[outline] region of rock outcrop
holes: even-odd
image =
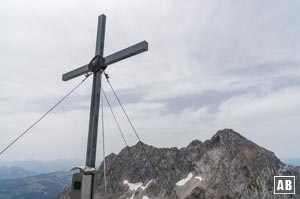
[[[58,194],[57,199],[70,199],[70,194],[71,190],[69,186],[65,186],[62,191]],[[55,199],[54,197],[53,199]]]

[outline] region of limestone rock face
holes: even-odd
[[[95,183],[96,187],[94,192],[97,199],[174,199],[187,199],[222,198],[227,199],[232,198],[255,199],[260,198],[264,199],[273,198],[300,198],[300,189],[296,189],[296,195],[273,195],[273,175],[296,175],[296,185],[300,185],[300,167],[285,166],[273,153],[259,146],[237,133],[230,129],[224,129],[216,133],[211,139],[204,142],[196,140],[192,141],[188,146],[180,149],[176,148],[156,148],[140,142],[134,146],[123,149],[118,155],[112,154],[106,157],[107,179],[107,193],[105,198],[104,192],[103,163],[96,173]]]
[[[70,187],[66,186],[67,187],[64,187],[62,191],[58,194],[57,199],[70,199],[70,190],[71,192]]]

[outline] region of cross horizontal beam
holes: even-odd
[[[104,65],[107,66],[127,58],[138,54],[144,52],[148,50],[148,43],[145,41],[141,41],[143,42],[138,43],[127,48],[112,54],[104,58],[105,60]],[[71,71],[67,73],[63,74],[62,79],[63,81],[67,81],[74,78],[89,72],[88,64]]]
[[[148,43],[145,41],[139,43],[127,48],[112,54],[106,57],[105,58],[105,65],[109,65],[117,62],[127,58],[138,54],[144,52],[148,50]]]
[[[88,73],[89,71],[88,65],[84,65],[84,66],[78,68],[71,71],[67,73],[63,74],[62,79],[63,81],[67,81],[74,78],[84,74]]]

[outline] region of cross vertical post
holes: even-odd
[[[91,97],[90,116],[89,124],[88,139],[87,145],[86,160],[86,166],[95,168],[96,155],[97,141],[98,125],[100,102],[101,82],[101,78],[103,70],[101,70],[101,69],[93,73],[93,78],[92,93]],[[101,14],[98,18],[98,24],[97,33],[96,46],[95,55],[103,57],[104,46],[105,30],[106,20],[106,16]]]

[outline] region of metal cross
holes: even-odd
[[[67,81],[74,78],[89,72],[93,72],[93,81],[92,90],[90,111],[89,126],[87,147],[86,160],[86,166],[95,168],[96,153],[97,139],[98,123],[99,113],[100,97],[101,83],[101,77],[103,72],[106,68],[109,65],[130,57],[148,50],[148,42],[144,41],[122,50],[105,57],[103,57],[105,32],[106,16],[102,14],[98,18],[98,24],[96,44],[96,49],[95,56],[89,64],[83,66],[62,75],[62,81]]]

